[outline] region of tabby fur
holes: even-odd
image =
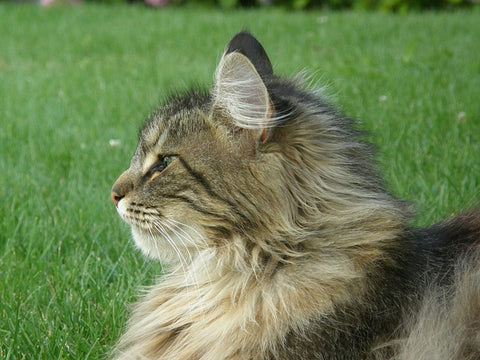
[[[114,352],[114,359],[210,360],[415,359],[478,359],[480,355],[480,281],[478,260],[480,237],[480,210],[474,210],[428,228],[414,228],[409,225],[412,215],[410,207],[389,193],[375,167],[372,146],[365,141],[352,120],[338,113],[314,92],[305,90],[300,81],[277,77],[263,48],[251,34],[242,31],[229,42],[217,68],[213,89],[209,93],[195,90],[174,96],[147,120],[140,132],[139,143],[128,170],[121,175],[112,188],[112,198],[121,217],[131,226],[135,243],[146,255],[171,265],[172,271],[151,288],[136,304],[126,330]],[[455,329],[462,330],[454,340],[447,339]]]

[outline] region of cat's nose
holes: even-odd
[[[114,186],[112,189],[111,194],[111,198],[115,205],[116,206],[118,206],[118,202],[123,198],[124,198],[124,195],[122,195],[120,190],[118,187]]]
[[[111,198],[116,207],[118,204],[124,197],[128,195],[131,190],[133,189],[133,185],[131,171],[127,169],[115,182],[111,190]]]

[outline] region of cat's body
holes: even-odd
[[[174,264],[174,270],[166,276],[139,301],[116,351],[117,359],[233,360],[388,359],[477,359],[480,355],[480,212],[475,210],[426,229],[412,229],[408,223],[411,217],[407,206],[387,192],[373,162],[371,147],[361,140],[351,121],[333,111],[312,93],[303,90],[297,83],[274,76],[271,65],[261,45],[248,33],[240,33],[229,43],[217,69],[215,86],[211,93],[192,92],[173,98],[147,121],[140,133],[139,144],[130,167],[117,181],[112,190],[112,197],[122,218],[130,224],[137,245],[149,256]],[[454,331],[459,334],[453,343],[445,340]]]

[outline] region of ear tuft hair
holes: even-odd
[[[237,52],[224,54],[217,68],[214,90],[215,107],[227,112],[237,126],[249,129],[262,129],[273,125],[268,123],[271,117],[272,109],[269,96],[267,89],[260,76],[253,65],[246,56]]]

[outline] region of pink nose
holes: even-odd
[[[115,205],[116,206],[118,206],[118,203],[124,196],[118,193],[117,189],[113,188],[111,192],[111,198]]]

